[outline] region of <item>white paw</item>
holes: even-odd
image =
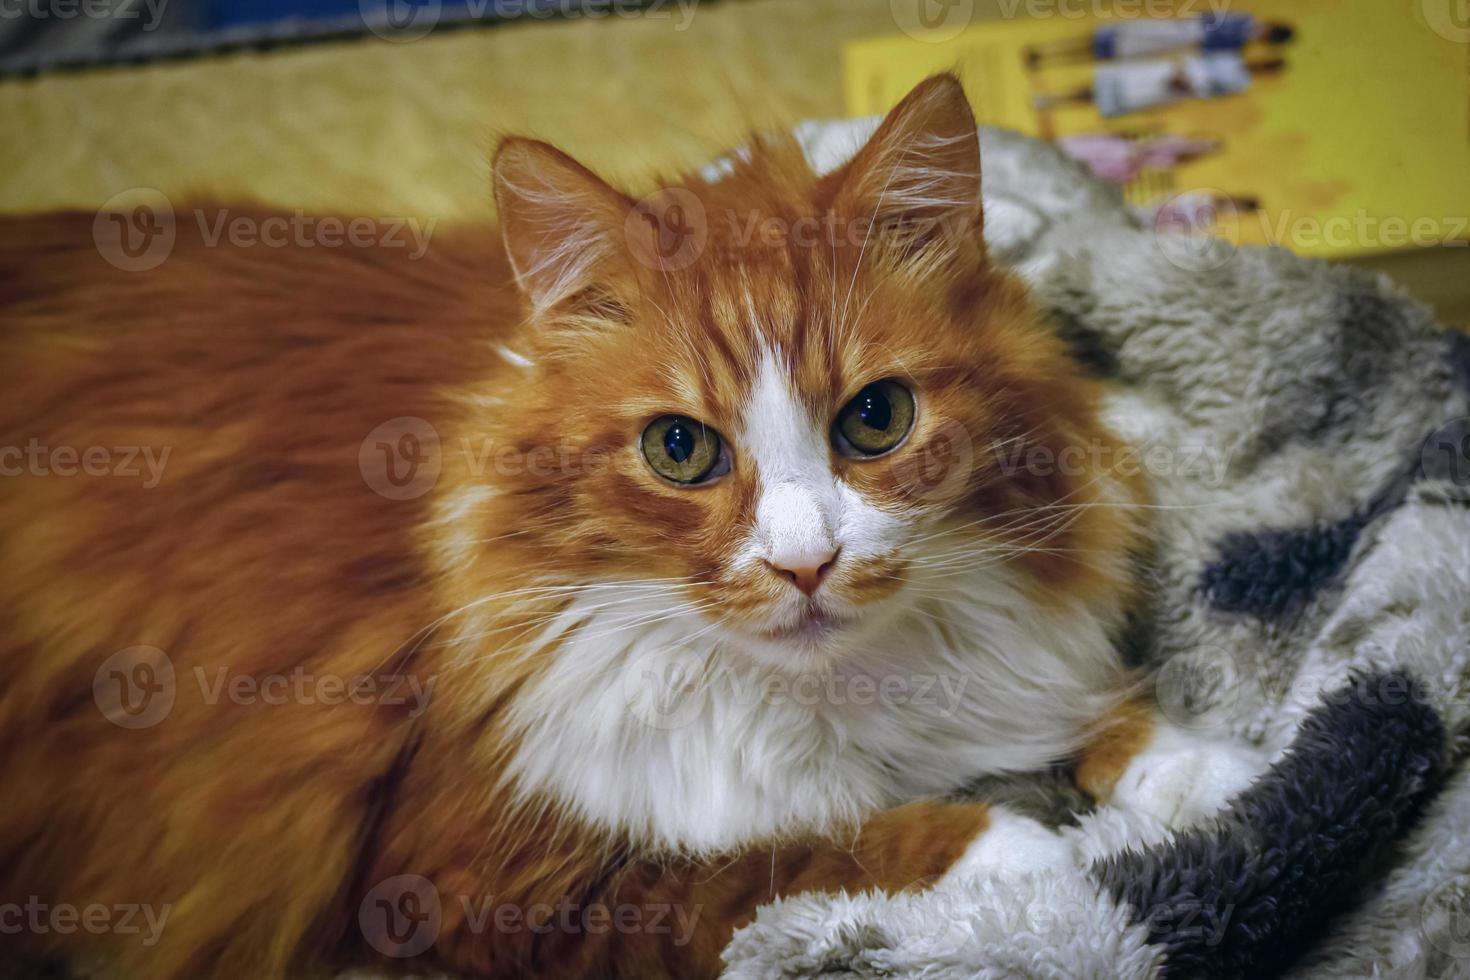
[[[1015,813],[1003,807],[991,807],[989,825],[971,842],[966,851],[946,874],[947,878],[1054,871],[1078,865],[1077,848],[1073,841],[1033,819]]]
[[[1245,789],[1267,769],[1269,761],[1265,754],[1234,742],[1214,741],[1202,743],[1192,737],[1186,742],[1167,736],[1159,739],[1130,763],[1114,790],[1109,804],[1153,817],[1174,830],[1196,825],[1221,812],[1232,798]]]

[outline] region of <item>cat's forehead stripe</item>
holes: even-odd
[[[797,395],[781,349],[764,348],[761,353],[760,365],[741,420],[740,442],[749,456],[764,488],[783,481],[811,481],[829,470],[827,449],[819,425]]]

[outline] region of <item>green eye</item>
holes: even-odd
[[[722,474],[728,467],[722,449],[721,439],[715,431],[699,422],[681,416],[667,415],[654,420],[644,431],[641,440],[643,454],[652,469],[662,477],[678,484],[697,484]]]
[[[846,455],[860,458],[877,456],[893,450],[902,442],[912,426],[915,415],[915,402],[909,390],[897,381],[885,380],[868,384],[839,412],[834,427],[834,445]]]

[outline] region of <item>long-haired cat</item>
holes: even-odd
[[[818,176],[790,140],[759,139],[716,182],[688,178],[636,202],[543,142],[506,139],[493,163],[501,228],[440,232],[419,261],[381,243],[255,245],[207,236],[219,208],[175,211],[170,253],[148,271],[103,260],[93,233],[110,215],[57,214],[0,221],[4,497],[0,499],[0,760],[8,787],[0,828],[0,901],[40,909],[18,936],[30,952],[102,960],[129,978],[269,977],[370,962],[498,976],[711,976],[730,933],[771,897],[812,889],[920,888],[942,876],[1071,860],[1058,835],[1014,812],[940,798],[975,777],[1075,761],[1082,786],[1181,819],[1240,783],[1240,768],[1164,764],[1179,734],[1151,722],[1112,643],[1130,600],[1144,488],[1109,469],[1119,447],[1098,419],[1098,393],[1045,327],[1017,279],[988,263],[982,242],[979,153],[974,120],[956,79],[939,75],[916,87],[845,167]],[[99,928],[58,928],[61,908],[94,915]],[[260,226],[281,214],[230,209]]]

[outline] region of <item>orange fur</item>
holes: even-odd
[[[1075,774],[1076,784],[1100,803],[1105,803],[1111,795],[1114,787],[1132,759],[1144,749],[1155,729],[1156,721],[1152,706],[1135,701],[1128,701],[1121,704],[1111,717],[1103,722],[1098,733],[1078,758]]]
[[[516,800],[503,783],[511,752],[504,710],[545,665],[527,633],[566,604],[564,593],[486,602],[512,589],[627,575],[685,580],[687,595],[735,624],[754,616],[774,586],[730,575],[724,565],[754,507],[757,479],[740,464],[719,484],[690,492],[659,481],[636,456],[637,432],[655,414],[681,411],[729,432],[757,363],[758,341],[775,342],[810,411],[827,418],[872,377],[905,377],[924,393],[926,412],[902,452],[927,452],[947,418],[984,440],[1018,440],[1048,450],[1113,440],[1096,419],[1098,389],[1072,366],[1014,278],[986,264],[976,212],[935,233],[909,210],[884,227],[885,194],[868,179],[891,165],[894,116],[859,158],[835,175],[813,176],[791,142],[765,141],[721,183],[681,182],[710,219],[702,258],[685,270],[650,267],[591,250],[586,280],[535,283],[536,214],[513,189],[538,179],[574,225],[622,224],[632,202],[542,144],[510,142],[498,162],[509,251],[488,228],[440,233],[417,265],[378,247],[253,249],[207,246],[193,221],[181,220],[171,257],[148,274],[106,265],[92,244],[92,215],[58,214],[0,221],[0,370],[5,391],[0,446],[169,448],[158,487],[122,476],[9,476],[0,506],[0,761],[12,790],[0,828],[0,897],[38,895],[48,902],[171,905],[161,942],[145,949],[128,936],[84,937],[135,977],[263,977],[375,959],[357,927],[357,907],[373,884],[398,873],[425,875],[446,899],[441,941],[408,967],[444,965],[496,976],[710,976],[729,932],[771,896],[809,889],[910,888],[942,872],[985,825],[984,807],[924,802],[868,815],[854,839],[815,840],[802,829],[765,847],[706,860],[666,854],[576,821],[549,799]],[[1139,530],[1117,507],[1080,507],[1065,524],[999,520],[1052,505],[1101,503],[1100,476],[1003,474],[987,456],[961,485],[920,503],[895,467],[833,462],[863,494],[889,505],[960,509],[1012,546],[1038,600],[1076,595],[1112,610],[1129,591],[1126,558]],[[677,902],[700,910],[694,941],[677,949],[658,937],[473,930],[456,897],[518,905]],[[399,705],[211,703],[200,677],[282,675],[300,667],[316,676],[438,678],[430,711],[416,717]],[[114,651],[142,643],[167,651],[178,677],[173,709],[162,723],[135,732],[112,726],[92,703],[94,673]],[[358,465],[362,440],[381,423],[402,416],[430,420],[441,438],[443,473],[427,495],[398,501],[373,492]],[[903,109],[934,133],[974,133],[952,78],[921,85]],[[742,238],[749,221],[787,228],[836,217],[867,232],[812,247]],[[893,562],[848,570],[833,586],[861,604],[893,594],[908,572]],[[1113,769],[1125,743],[1115,734],[1086,769]],[[474,465],[478,448],[508,452],[516,466]],[[504,344],[532,361],[523,369],[498,353]],[[548,446],[558,464],[527,466]]]

